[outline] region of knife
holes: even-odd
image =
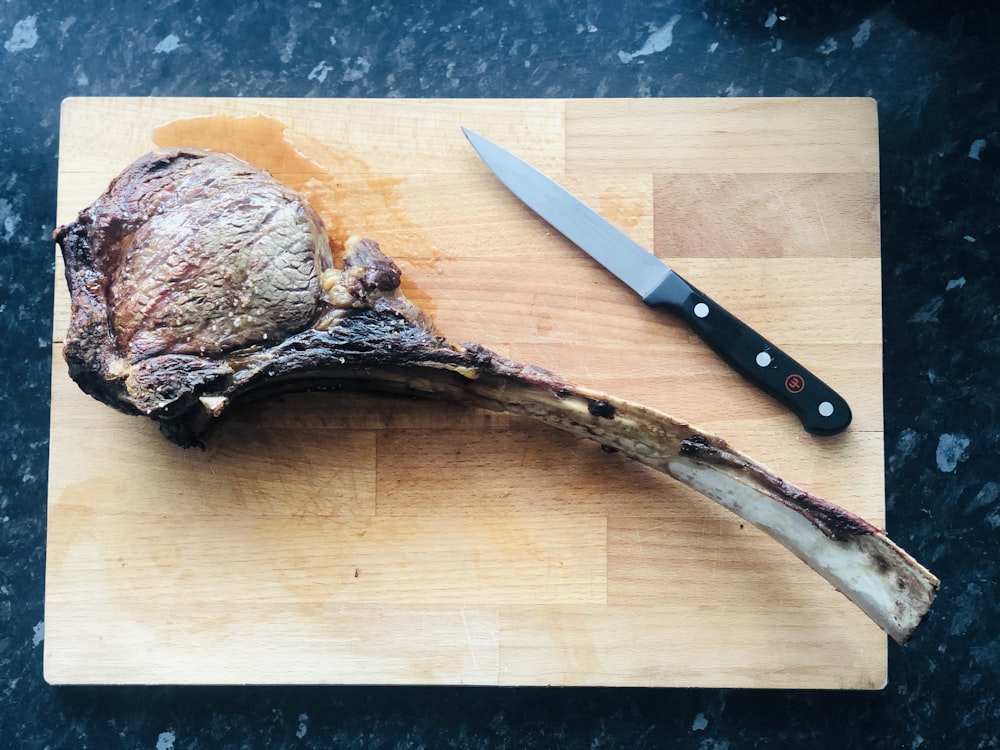
[[[719,356],[744,377],[791,410],[809,433],[820,435],[834,435],[846,429],[852,418],[851,410],[843,398],[803,366],[685,280],[668,266],[544,174],[488,139],[464,127],[463,131],[474,149],[501,182],[523,202],[637,293],[647,305],[675,313]]]

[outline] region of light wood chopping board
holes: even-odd
[[[61,262],[57,260],[45,625],[45,676],[51,683],[362,683],[880,688],[886,681],[886,637],[860,611],[779,545],[694,491],[597,446],[520,419],[395,398],[322,393],[282,397],[230,416],[202,449],[181,450],[160,437],[152,422],[119,414],[83,395],[68,378],[60,349],[69,314]],[[539,364],[579,383],[655,407],[724,437],[790,481],[882,525],[884,514],[877,114],[871,99],[555,100],[306,100],[96,98],[66,100],[62,109],[57,223],[69,223],[129,162],[160,144],[229,149],[305,192],[321,211],[336,244],[352,233],[373,236],[404,270],[403,289],[453,341],[477,341],[512,359]],[[856,416],[848,432],[830,439],[806,435],[795,418],[732,372],[680,324],[653,310],[524,207],[488,172],[462,136],[459,125],[474,128],[550,174],[845,395]]]

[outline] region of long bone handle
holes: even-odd
[[[497,411],[528,416],[609,447],[674,478],[715,501],[774,538],[847,597],[898,643],[906,643],[926,616],[941,584],[937,578],[878,528],[850,512],[785,482],[765,467],[717,438],[651,408],[568,384],[545,371],[515,363],[480,349],[478,359],[490,363],[462,375],[437,369],[408,368],[393,375],[374,375],[386,390],[422,393]]]

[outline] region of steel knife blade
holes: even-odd
[[[847,428],[853,418],[849,406],[839,394],[795,360],[689,283],[662,261],[550,178],[508,151],[475,132],[463,127],[463,132],[476,152],[498,179],[518,198],[542,218],[636,292],[647,305],[671,312],[678,316],[722,359],[748,380],[791,410],[810,433],[821,435],[837,434]]]

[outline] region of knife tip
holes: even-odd
[[[464,126],[460,126],[463,133],[470,142],[476,139],[480,139],[482,138],[479,134],[472,130]]]

